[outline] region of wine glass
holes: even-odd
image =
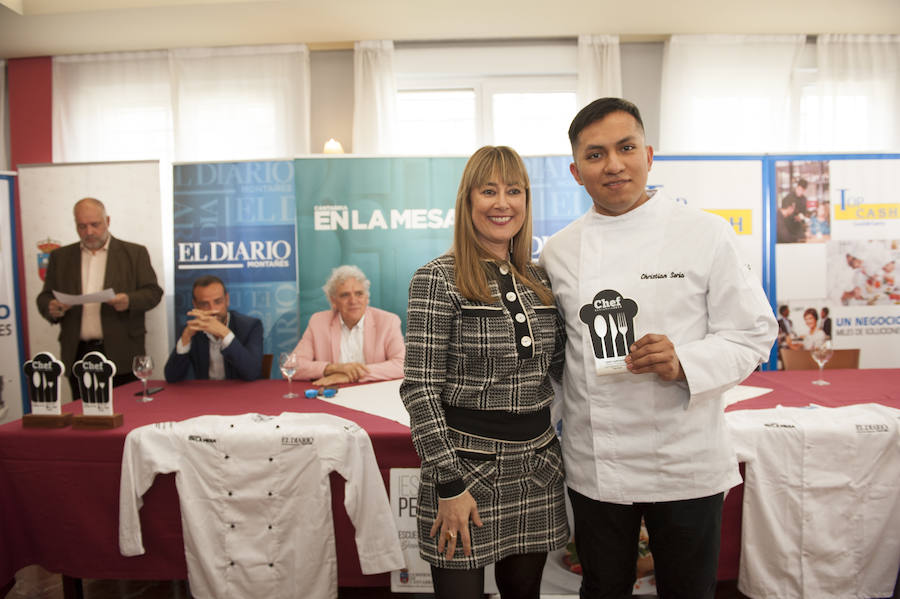
[[[294,354],[291,352],[282,352],[279,356],[279,367],[282,374],[288,380],[288,393],[282,396],[285,398],[295,398],[300,396],[297,394],[292,392],[292,378],[296,370],[296,363]]]
[[[141,402],[148,402],[153,400],[152,396],[148,395],[147,390],[147,382],[153,371],[153,361],[151,355],[137,355],[133,357],[132,366],[132,373],[143,382],[143,395],[137,400]]]
[[[813,384],[818,385],[829,385],[830,383],[823,378],[823,371],[825,363],[827,363],[833,355],[833,350],[831,341],[828,338],[815,343],[811,351],[811,356],[818,365],[819,367],[819,379],[812,381]]]

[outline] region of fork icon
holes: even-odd
[[[617,328],[622,340],[621,351],[619,351],[619,345],[617,340],[615,343],[618,356],[625,356],[628,352],[628,342],[627,338],[628,326],[627,318],[625,312],[620,312],[616,314],[616,328]]]

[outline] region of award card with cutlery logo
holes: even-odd
[[[27,380],[32,414],[59,415],[61,411],[60,382],[65,371],[64,364],[48,352],[43,352],[35,355],[32,360],[25,362],[23,369]]]
[[[594,354],[596,374],[603,375],[627,372],[624,358],[628,355],[630,345],[635,342],[634,319],[638,311],[637,303],[629,298],[623,298],[619,292],[608,289],[599,292],[595,295],[592,302],[582,306],[579,313],[580,319],[588,329]]]
[[[30,427],[59,428],[69,425],[71,419],[71,414],[62,414],[61,409],[60,383],[64,380],[63,375],[65,371],[64,364],[47,351],[36,354],[31,360],[24,362],[23,368],[28,390],[31,408],[31,413],[23,416],[23,426]]]
[[[81,359],[73,364],[73,374],[78,382],[84,415],[113,415],[113,377],[116,372],[115,364],[99,352],[89,352]]]

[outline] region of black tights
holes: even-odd
[[[529,553],[509,556],[495,563],[495,580],[502,599],[539,599],[541,579],[547,553]],[[484,592],[484,568],[461,570],[433,567],[431,569],[436,599],[480,599]]]

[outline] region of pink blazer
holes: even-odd
[[[366,311],[364,325],[364,359],[370,373],[359,382],[369,382],[402,378],[405,353],[405,346],[398,315],[369,306]],[[310,318],[307,328],[294,350],[297,361],[297,369],[294,378],[300,380],[314,380],[323,376],[325,367],[330,363],[340,362],[341,321],[339,313],[333,310],[329,310],[316,313]]]

